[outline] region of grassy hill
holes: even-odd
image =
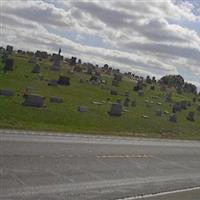
[[[130,99],[136,100],[136,107],[128,107],[121,117],[110,117],[107,113],[111,105],[107,100],[107,98],[114,102],[117,98],[125,99],[123,95],[115,96],[111,96],[109,90],[87,83],[80,83],[80,78],[89,79],[89,74],[69,73],[69,66],[63,66],[62,72],[53,72],[47,69],[51,64],[47,59],[40,62],[42,69],[41,74],[45,77],[41,81],[37,74],[31,73],[33,65],[28,62],[29,58],[24,55],[20,55],[13,55],[16,67],[14,71],[4,74],[2,70],[4,64],[0,63],[0,89],[11,89],[15,91],[15,97],[8,97],[0,96],[0,128],[12,128],[38,130],[45,130],[82,133],[101,134],[107,134],[129,136],[158,137],[188,139],[200,139],[200,112],[196,112],[196,107],[199,102],[195,103],[187,110],[183,110],[177,114],[177,123],[169,122],[169,114],[157,117],[154,112],[159,109],[171,113],[171,104],[164,101],[164,97],[165,93],[161,91],[157,85],[154,91],[150,90],[150,84],[144,90],[144,96],[138,96],[137,92],[133,91],[133,87],[136,83],[136,81],[124,78],[117,90],[119,94],[124,94],[125,91],[130,91]],[[46,107],[42,108],[25,107],[21,104],[23,101],[22,93],[27,86],[32,88],[33,93],[41,95],[46,97],[45,103]],[[58,79],[60,74],[65,74],[70,77],[71,85],[54,87],[47,85],[47,79]],[[188,100],[192,101],[193,94],[187,94],[179,95],[174,91],[172,96],[173,101]],[[64,98],[64,103],[60,104],[53,104],[48,101],[51,96],[58,96]],[[81,113],[77,111],[77,107],[81,105],[89,106],[89,112],[85,113]],[[193,122],[187,120],[186,118],[188,111],[195,111],[195,121]],[[103,75],[103,79],[107,80],[107,87],[111,87],[112,76]],[[93,104],[94,100],[99,102],[106,101],[101,105]],[[150,107],[145,106],[147,99],[150,103]],[[142,118],[143,114],[149,116],[149,118]]]

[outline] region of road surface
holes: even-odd
[[[6,131],[0,130],[0,200],[7,200],[82,200],[126,200],[141,199],[152,200],[156,199],[165,200],[196,200],[200,199],[200,142],[190,141],[179,141],[151,139],[126,138],[97,136],[75,135],[69,134],[65,136],[61,134],[56,135],[43,133],[21,132]]]

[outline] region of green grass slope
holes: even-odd
[[[107,113],[111,105],[108,102],[101,105],[92,104],[93,101],[106,101],[109,96],[113,102],[118,98],[124,99],[124,96],[111,96],[109,90],[103,89],[99,86],[95,86],[87,83],[83,84],[79,82],[79,78],[89,78],[87,74],[70,73],[67,67],[63,67],[62,72],[52,72],[47,69],[51,64],[46,60],[41,62],[42,70],[41,74],[44,76],[44,80],[38,80],[38,75],[31,73],[33,64],[28,63],[28,57],[22,56],[14,55],[16,69],[12,72],[5,74],[0,70],[0,89],[4,88],[15,90],[16,94],[14,97],[8,97],[0,96],[0,128],[14,128],[21,129],[44,130],[82,133],[103,134],[107,134],[129,136],[158,137],[186,139],[200,139],[200,112],[196,111],[197,103],[192,105],[189,109],[181,112],[177,114],[178,123],[170,123],[168,114],[161,117],[154,116],[157,109],[171,112],[170,103],[164,102],[164,94],[157,86],[155,91],[150,90],[150,85],[144,89],[145,95],[142,97],[138,96],[137,92],[133,91],[133,87],[136,83],[134,81],[124,78],[117,90],[121,95],[126,91],[130,91],[131,95],[130,98],[136,100],[137,106],[128,108],[121,117],[111,117]],[[39,94],[46,97],[45,103],[46,107],[42,108],[25,107],[20,104],[23,102],[22,93],[27,86],[32,87],[33,93]],[[61,73],[70,76],[71,80],[71,85],[54,87],[48,86],[45,79],[57,79]],[[173,101],[188,100],[192,101],[192,94],[179,95],[173,92]],[[53,104],[48,101],[50,96],[58,96],[64,98],[64,103],[60,104]],[[187,121],[186,116],[188,111],[195,111],[195,122]],[[89,112],[85,113],[81,113],[76,110],[79,105],[84,105],[89,107]],[[112,77],[104,76],[107,81],[107,86],[111,87]],[[146,105],[145,100],[153,101],[148,109]],[[142,115],[149,115],[148,119],[143,118]],[[1,70],[4,64],[0,63]],[[161,105],[157,105],[158,101]]]

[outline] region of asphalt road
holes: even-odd
[[[13,134],[0,131],[0,200],[82,200],[86,199],[105,200],[122,200],[145,199],[152,200],[156,199],[165,200],[196,200],[200,199],[200,142],[190,141],[181,141],[128,138],[75,135],[58,136],[37,134]]]

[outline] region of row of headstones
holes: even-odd
[[[30,106],[40,107],[44,105],[44,102],[45,98],[43,96],[31,94],[25,94],[23,95],[24,99],[24,102],[21,104],[25,105]],[[15,95],[15,91],[6,89],[0,89],[0,96],[5,96],[10,97]],[[52,103],[63,103],[63,99],[59,97],[53,96],[54,97],[50,97],[49,101]]]
[[[37,74],[41,73],[41,68],[39,64],[37,63],[33,66],[32,71],[32,73],[36,73]],[[54,63],[50,69],[52,71],[60,71],[61,69],[61,65],[57,63],[57,64]]]
[[[31,95],[27,94],[29,95],[24,95],[24,101],[22,104],[26,106],[37,107],[43,107],[44,105],[45,97],[37,95]],[[109,115],[114,116],[121,116],[123,111],[123,107],[120,100],[118,99],[116,103],[112,103],[110,110],[108,112]],[[13,96],[14,94],[14,92],[10,90],[0,90],[0,95],[9,96]],[[50,98],[50,102],[53,103],[63,103],[63,99],[55,96]],[[194,121],[194,112],[189,111],[187,116],[186,118],[191,121]],[[171,114],[169,118],[169,121],[173,122],[177,122],[177,118],[175,114]],[[84,106],[79,106],[78,109],[81,112],[88,112],[88,107]],[[157,110],[156,112],[156,116],[162,116],[163,114],[164,113],[160,110]],[[129,101],[129,99],[127,97],[124,102],[124,106],[127,106],[127,104]],[[197,109],[200,113],[200,104],[197,108]],[[131,105],[134,106],[136,105]]]
[[[190,101],[184,101],[186,100],[183,101],[174,103],[172,106],[172,112],[174,113],[179,112],[183,110],[186,110],[193,105],[191,103]]]
[[[182,102],[177,102],[172,105],[172,112],[174,113],[173,118],[175,123],[176,121],[176,117],[175,113],[180,112],[183,110],[187,110],[188,108],[192,106],[190,101],[180,101]],[[186,118],[190,121],[195,121],[195,112],[189,111]],[[200,111],[200,105],[197,105],[197,109],[195,110]]]
[[[119,95],[117,91],[116,90],[112,90],[111,88],[110,93],[110,95],[116,96]],[[144,92],[141,90],[138,91],[138,96],[144,96]],[[131,93],[127,94],[126,93],[128,92],[125,92],[125,96],[129,96],[130,94]]]
[[[190,110],[187,114],[186,119],[190,121],[195,121],[195,112],[191,111]],[[177,118],[176,114],[171,114],[169,120],[171,122],[177,123],[175,122],[177,122]]]
[[[49,80],[48,85],[51,86],[63,85],[68,86],[70,85],[70,78],[64,75],[60,75],[58,79],[59,80],[51,79],[53,80]],[[37,63],[32,70],[33,73],[38,73],[36,74],[40,73],[40,67]]]

